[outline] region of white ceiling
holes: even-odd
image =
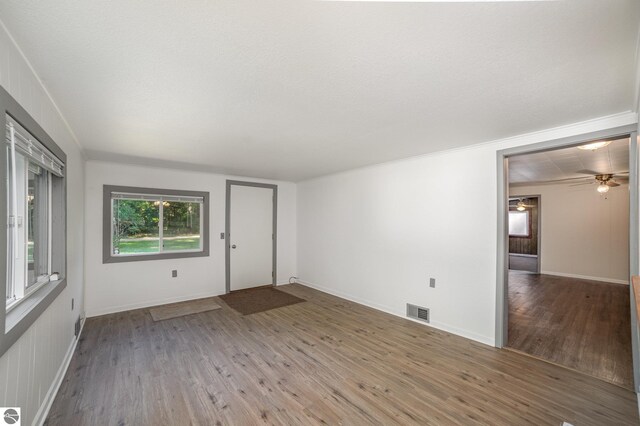
[[[635,52],[640,18],[640,3],[636,0],[571,0],[552,2],[443,3],[330,2],[302,0],[163,0],[62,0],[46,2],[35,0],[3,0],[0,4],[0,17],[43,79],[90,158],[190,167],[234,174],[295,181],[370,164],[487,141],[634,109]]]
[[[611,142],[608,146],[592,151],[579,149],[574,147],[530,154],[514,156],[509,158],[509,183],[517,185],[539,183],[581,178],[595,182],[591,177],[597,174],[608,174],[625,173],[629,171],[629,139],[625,138]],[[592,171],[598,173],[586,173],[586,171]]]

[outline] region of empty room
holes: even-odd
[[[640,138],[640,3],[636,0],[280,0],[108,0],[4,0],[0,2],[0,106],[5,120],[5,145],[1,151],[0,211],[7,225],[0,228],[0,276],[4,277],[5,308],[0,310],[0,425],[558,425],[636,425],[640,423]]]
[[[621,138],[509,157],[509,311],[508,347],[553,363],[571,368],[633,390],[632,354],[630,322],[629,277],[629,138]]]

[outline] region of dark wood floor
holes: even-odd
[[[509,269],[513,270],[533,272],[538,272],[538,256],[524,256],[509,254]]]
[[[637,400],[634,393],[615,385],[507,350],[500,350],[297,285],[278,287],[308,301],[244,317],[225,306],[218,310],[155,323],[145,309],[88,319],[78,347],[50,412],[48,425],[155,425],[167,424],[233,425],[276,424],[299,425],[320,424],[519,425],[561,425],[564,420],[576,425],[638,424]]]
[[[633,385],[630,320],[630,298],[628,285],[615,284],[569,278],[509,271],[509,320],[508,341],[510,347],[543,359],[578,370],[630,389]]]

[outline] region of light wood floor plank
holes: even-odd
[[[220,302],[222,309],[154,323],[145,309],[88,319],[82,336],[47,421],[51,425],[99,424],[130,425],[193,424],[197,425],[278,424],[385,424],[447,425],[451,424],[560,425],[564,420],[577,425],[638,424],[636,399],[632,392],[591,377],[506,350],[499,350],[295,284],[279,288],[307,300],[306,302],[243,317]]]

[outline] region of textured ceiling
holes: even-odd
[[[325,2],[302,0],[189,0],[106,0],[78,1],[3,0],[0,4],[0,17],[34,66],[91,158],[190,167],[248,176],[298,180],[375,163],[482,142],[635,109],[634,98],[635,53],[640,17],[640,2],[633,0],[572,0],[552,2],[446,3]]]
[[[592,151],[579,149],[574,147],[530,154],[514,156],[509,158],[509,180],[511,184],[529,184],[580,178],[596,181],[582,171],[589,170],[602,174],[608,174],[625,173],[629,171],[629,138],[614,141],[606,147]]]

